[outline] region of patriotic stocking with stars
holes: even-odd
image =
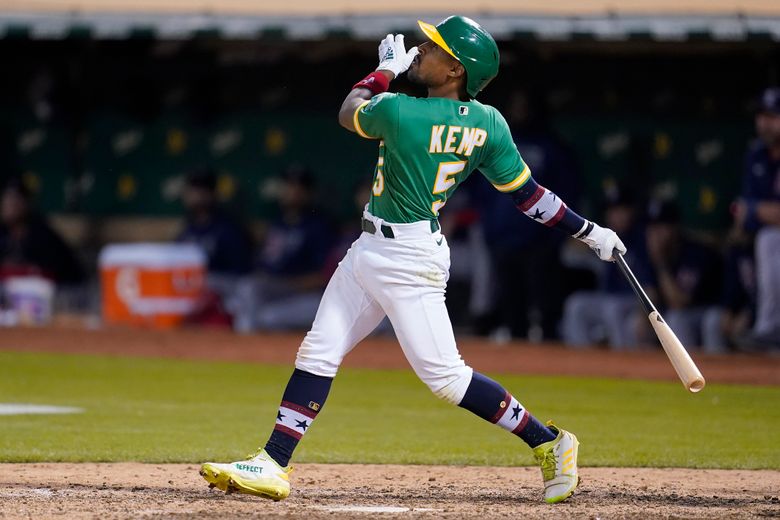
[[[316,375],[297,369],[293,373],[286,388],[277,414],[275,427],[265,447],[266,452],[282,467],[287,466],[295,448],[300,440],[309,428],[324,404],[329,392],[333,379]]]
[[[508,392],[501,385],[478,372],[474,372],[469,386],[464,397],[459,405],[482,418],[507,430],[519,437],[533,448],[556,438],[556,434],[540,422],[533,416]]]

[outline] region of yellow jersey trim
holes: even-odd
[[[495,188],[499,191],[504,192],[508,192],[513,191],[519,188],[526,183],[526,181],[530,178],[531,174],[529,167],[525,165],[524,169],[520,175],[517,178],[510,182],[502,185],[493,184]]]
[[[360,124],[359,119],[359,114],[360,110],[368,104],[371,100],[367,100],[358,106],[353,115],[353,125],[357,133],[362,137],[369,139],[377,139],[374,137],[370,136],[364,132]]]
[[[460,62],[460,61],[445,41],[435,26],[431,24],[418,20],[418,24],[423,33],[431,40],[444,50],[454,58]]]

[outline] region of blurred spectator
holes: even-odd
[[[762,348],[780,347],[780,260],[780,175],[780,88],[769,88],[762,95],[755,121],[757,140],[751,147],[747,155],[743,183],[742,197],[735,205],[735,220],[747,231],[755,234],[755,255],[757,286],[757,304],[755,322],[751,333],[740,341],[743,347]]]
[[[293,329],[309,327],[314,318],[327,280],[324,270],[329,251],[332,245],[332,234],[328,225],[313,204],[314,176],[308,169],[298,166],[291,166],[283,174],[278,200],[280,215],[269,226],[264,242],[257,259],[256,270],[251,282],[240,286],[243,304],[239,310],[234,323],[236,330],[243,332],[259,329]]]
[[[479,212],[485,241],[491,254],[496,284],[496,294],[493,313],[498,323],[483,318],[487,328],[508,329],[512,337],[530,337],[534,340],[558,337],[557,327],[562,311],[564,270],[560,258],[560,249],[566,238],[563,234],[552,231],[520,214],[509,196],[499,192],[485,181],[475,183],[474,202]],[[579,199],[578,168],[572,153],[548,126],[543,99],[533,99],[527,92],[517,91],[510,99],[507,115],[517,147],[538,183],[550,189],[575,208]]]
[[[615,263],[598,263],[601,268],[598,291],[578,291],[569,296],[565,303],[563,321],[563,337],[568,346],[587,346],[606,341],[612,349],[632,348],[638,345],[637,330],[644,318],[635,295]],[[616,187],[606,193],[606,204],[605,221],[607,226],[616,231],[627,247],[627,252],[624,256],[642,285],[650,283],[652,276],[645,249],[645,230],[637,211],[637,201],[627,189]]]
[[[732,233],[725,254],[723,291],[720,303],[720,326],[724,344],[720,350],[724,350],[733,345],[738,338],[744,337],[751,327],[754,321],[757,290],[755,274],[755,264],[752,241],[742,233],[738,235]]]
[[[721,351],[724,347],[724,340],[720,325],[720,314],[717,305],[721,289],[721,261],[718,253],[685,237],[681,229],[679,208],[672,202],[655,200],[650,203],[648,214],[647,237],[647,253],[652,265],[655,284],[651,285],[660,297],[659,301],[665,308],[663,315],[682,343],[689,346],[702,346],[708,351]]]
[[[473,176],[465,181],[464,185],[447,201],[446,209],[439,216],[442,231],[447,238],[451,253],[450,277],[448,281],[446,304],[454,327],[470,327],[472,332],[483,334],[487,331],[480,329],[484,324],[476,320],[489,314],[492,309],[495,292],[495,283],[490,253],[485,243],[484,232],[479,220],[479,213],[474,206],[473,199],[475,182],[485,182],[481,176]]]
[[[4,187],[0,204],[0,211],[2,222],[0,228],[0,278],[6,278],[10,276],[38,274],[52,280],[57,284],[78,284],[84,281],[85,277],[84,271],[70,248],[64,241],[49,225],[43,216],[33,209],[30,192],[20,179],[12,179]]]
[[[329,280],[335,272],[340,262],[344,257],[352,245],[354,241],[358,239],[362,231],[360,223],[360,219],[363,212],[366,207],[369,196],[371,192],[373,181],[369,176],[354,184],[353,191],[354,216],[346,220],[340,227],[335,237],[333,244],[328,253],[323,269],[323,275],[325,279]]]
[[[372,177],[366,177],[355,184],[353,192],[354,216],[348,219],[340,226],[326,257],[322,272],[323,280],[330,280],[335,272],[340,262],[345,256],[355,240],[359,237],[362,232],[360,218],[367,205],[367,201],[372,189],[373,181]],[[389,318],[385,317],[375,329],[372,334],[394,334]]]
[[[177,242],[196,244],[204,250],[208,258],[208,266],[209,274],[236,276],[247,274],[251,268],[251,241],[246,231],[217,204],[216,177],[212,171],[199,171],[188,176],[182,196],[182,201],[186,211],[184,227],[176,239]]]
[[[211,170],[202,170],[191,173],[187,178],[182,195],[182,200],[186,213],[183,229],[176,238],[177,242],[195,244],[205,251],[208,260],[206,286],[206,290],[198,306],[187,318],[188,323],[208,326],[231,327],[232,318],[240,304],[235,297],[237,289],[242,283],[242,278],[251,271],[252,242],[248,233],[238,222],[219,206],[217,199],[217,177]]]

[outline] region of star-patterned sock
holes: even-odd
[[[266,452],[282,467],[286,467],[299,441],[309,428],[324,404],[329,392],[333,379],[312,374],[295,368],[286,388],[278,411],[274,430],[265,446]]]
[[[505,429],[518,436],[532,448],[556,438],[556,434],[536,419],[510,394],[499,384],[491,379],[475,371],[469,386],[464,397],[459,405],[480,417]]]

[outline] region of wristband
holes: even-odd
[[[376,71],[371,73],[352,87],[353,89],[358,88],[366,88],[371,91],[373,95],[376,95],[388,91],[390,81],[385,75]]]
[[[587,220],[586,219],[582,226],[578,232],[572,236],[577,239],[582,239],[588,236],[594,227],[594,223]]]

